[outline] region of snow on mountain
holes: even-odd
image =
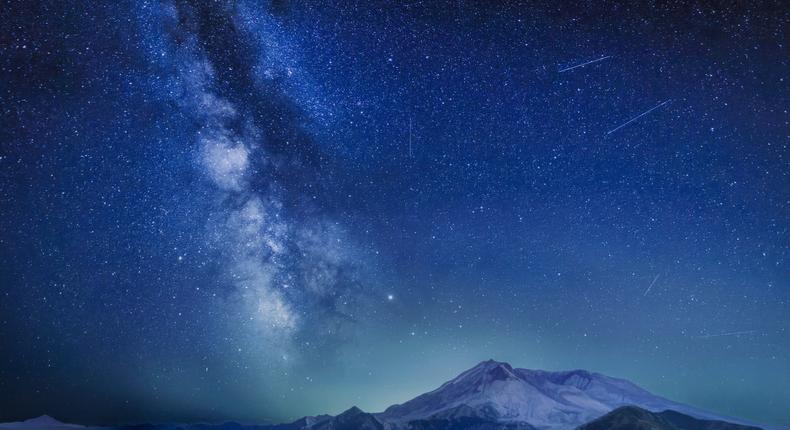
[[[716,418],[734,422],[740,421],[721,417],[656,396],[628,381],[581,370],[554,372],[513,368],[508,364],[490,360],[481,363],[447,382],[435,390],[424,394],[402,404],[392,406],[377,415],[379,419],[396,427],[402,427],[410,421],[440,416],[446,411],[456,410],[463,405],[469,409],[466,413],[490,416],[500,422],[526,422],[538,428],[562,430],[571,429],[601,416],[621,406],[634,405],[652,411],[675,410],[701,418]]]

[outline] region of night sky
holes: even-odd
[[[526,368],[559,369],[582,368],[632,380],[657,394],[724,414],[790,425],[790,119],[788,5],[784,2],[563,2],[528,3],[481,1],[243,1],[11,2],[3,6],[0,34],[0,422],[47,414],[69,422],[98,423],[223,421],[270,422],[358,407],[375,412],[431,389],[483,359],[493,358]]]

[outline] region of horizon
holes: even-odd
[[[530,369],[585,369],[633,382],[653,394],[718,414],[790,427],[790,134],[787,32],[790,8],[777,0],[738,3],[485,0],[123,0],[111,3],[75,2],[9,3],[0,30],[0,303],[0,423],[45,414],[83,423],[231,421],[277,422],[350,408],[377,411],[435,388],[473,364],[492,357]],[[474,418],[500,423],[513,413],[526,424],[565,430],[620,404],[611,391],[577,393],[586,405],[526,386],[515,387],[520,404],[505,400]],[[546,408],[528,413],[532,400]]]
[[[515,370],[523,370],[533,372],[546,372],[556,374],[576,373],[581,372],[594,376],[600,376],[633,384],[635,382],[615,376],[605,374],[591,370],[577,368],[560,370],[531,369],[513,366],[509,362],[501,361],[489,358],[458,372],[455,377],[449,379],[439,385],[434,389],[415,394],[399,403],[394,403],[380,410],[369,411],[359,407],[355,404],[338,411],[330,411],[303,415],[276,422],[271,421],[257,422],[228,420],[212,421],[208,420],[185,422],[140,422],[108,423],[92,423],[88,424],[75,422],[65,422],[45,413],[41,415],[28,418],[15,422],[28,422],[43,419],[50,419],[63,424],[74,424],[86,427],[116,427],[146,425],[195,425],[204,424],[208,425],[237,424],[248,426],[267,426],[291,423],[307,417],[326,416],[337,416],[353,410],[378,415],[384,414],[386,410],[393,406],[397,406],[425,394],[431,393],[453,382],[460,377],[473,370],[484,367],[490,363],[507,366]],[[779,423],[762,422],[774,430],[782,428]],[[634,384],[640,389],[645,389],[638,384]],[[9,423],[0,421],[0,425]],[[728,418],[739,419],[734,416]],[[625,407],[632,407],[632,405],[626,405]],[[726,415],[720,416],[727,419]]]

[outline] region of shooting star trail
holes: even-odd
[[[642,296],[646,296],[649,292],[660,276],[660,274],[657,274],[653,280],[644,292]]]
[[[638,119],[646,115],[668,103],[671,100],[667,100],[650,109],[630,119],[624,123],[613,129],[607,132],[606,135],[608,135],[624,127]]]
[[[558,71],[558,73],[562,73],[568,71],[578,68],[601,61],[605,60],[606,59],[611,58],[611,56],[604,56],[597,59],[591,60],[584,63],[565,68]]]
[[[697,336],[697,338],[704,339],[717,337],[732,336],[745,335],[749,334],[753,334],[757,332],[756,330],[746,330],[744,331],[738,331],[722,333],[714,334],[703,335]]]

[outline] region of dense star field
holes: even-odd
[[[277,422],[310,414],[339,412],[353,405],[375,412],[429,390],[484,359],[506,360],[520,367],[554,370],[583,368],[629,379],[660,395],[723,414],[790,426],[790,163],[788,5],[782,2],[656,2],[330,1],[235,1],[13,2],[3,6],[0,35],[0,422],[48,413],[66,421],[95,424],[214,421]]]

